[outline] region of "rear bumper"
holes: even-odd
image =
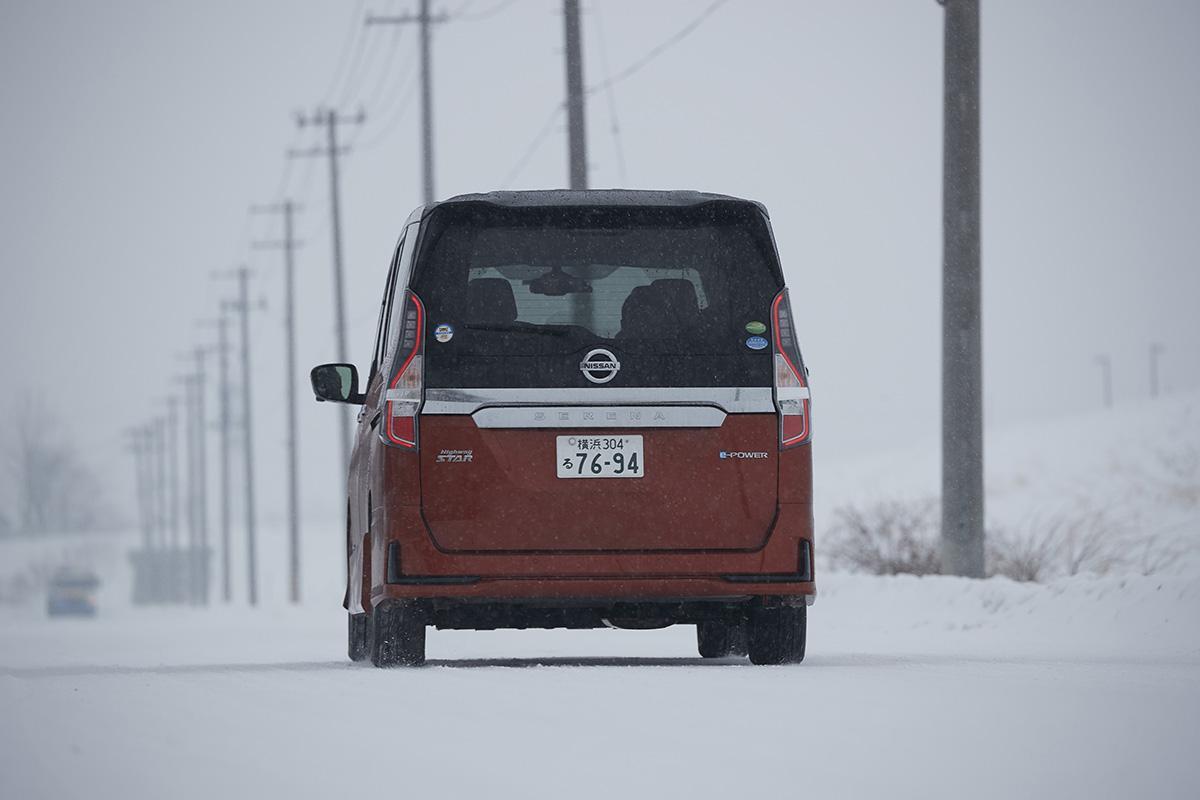
[[[423,618],[426,624],[443,629],[466,629],[473,630],[541,628],[573,628],[580,629],[606,627],[645,629],[713,621],[736,623],[745,622],[756,608],[802,605],[811,602],[811,596],[774,596],[751,597],[660,597],[649,599],[635,599],[583,596],[562,599],[529,597],[500,599],[440,598],[381,600],[385,604],[401,602]]]

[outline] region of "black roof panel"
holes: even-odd
[[[499,191],[459,195],[431,205],[427,209],[446,204],[480,202],[515,208],[558,206],[654,206],[683,207],[718,201],[741,203],[753,203],[766,215],[766,208],[760,203],[726,195],[688,190],[673,190],[669,191],[616,189],[560,190]]]

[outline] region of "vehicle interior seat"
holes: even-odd
[[[653,281],[650,286],[660,292],[664,299],[666,318],[664,322],[674,330],[683,333],[690,333],[700,325],[701,317],[695,286],[691,281],[683,278],[659,279]]]
[[[668,338],[674,334],[669,329],[669,322],[666,318],[667,308],[667,300],[665,295],[660,289],[650,285],[643,285],[634,288],[622,304],[621,319],[621,327],[615,338],[619,340],[626,339],[655,339]]]
[[[512,287],[508,280],[501,278],[476,278],[469,281],[467,287],[467,321],[471,324],[493,326],[510,326],[517,320],[518,312]]]

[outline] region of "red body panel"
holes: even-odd
[[[775,517],[777,481],[777,418],[772,414],[730,415],[720,428],[564,430],[560,429],[479,429],[470,416],[422,416],[421,486],[425,519],[437,547],[447,551],[554,551],[729,550],[761,548]],[[556,476],[556,436],[572,434],[596,436],[643,435],[643,478],[563,479]],[[473,452],[471,462],[437,462],[441,449]],[[759,451],[761,458],[720,458],[721,451]]]

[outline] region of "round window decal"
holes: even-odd
[[[584,376],[591,382],[598,384],[607,383],[615,377],[621,366],[612,352],[602,348],[597,348],[588,352],[580,363],[579,367]]]

